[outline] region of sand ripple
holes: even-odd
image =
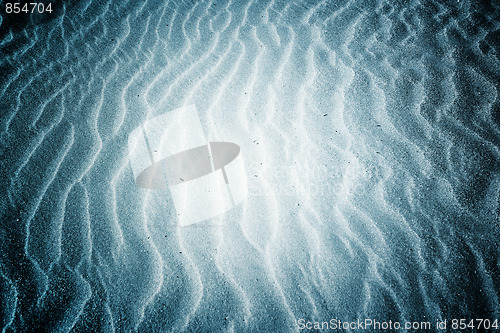
[[[2,12],[0,43],[0,172],[0,293],[0,326],[3,332],[60,332],[297,331],[299,320],[314,321],[373,319],[380,321],[430,321],[458,318],[499,318],[499,257],[500,127],[498,88],[500,63],[498,57],[499,8],[493,4],[462,1],[432,2],[332,1],[219,1],[215,2],[165,1],[88,1],[69,3],[36,24],[23,19],[16,24]],[[189,228],[176,228],[176,213],[169,193],[143,190],[135,185],[128,157],[127,139],[130,132],[146,120],[186,104],[196,104],[207,138],[240,144],[247,168],[250,194],[245,202],[223,216]]]

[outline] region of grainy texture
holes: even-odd
[[[299,320],[314,321],[373,319],[381,321],[435,321],[456,318],[499,318],[499,192],[500,186],[499,19],[498,2],[460,1],[217,1],[86,1],[51,4],[56,12],[50,17],[16,21],[2,10],[0,53],[0,326],[4,332],[242,332],[283,332],[300,330]],[[176,213],[168,191],[147,191],[135,185],[126,147],[129,133],[146,120],[186,104],[196,104],[207,140],[233,142],[241,147],[249,178],[249,199],[221,217],[190,228],[176,228]]]

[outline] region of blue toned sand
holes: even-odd
[[[51,16],[15,21],[2,11],[0,25],[0,328],[2,332],[294,332],[318,322],[370,320],[399,322],[403,326],[407,322],[430,322],[436,332],[436,322],[448,320],[448,332],[453,318],[499,320],[500,266],[500,194],[499,9],[495,2],[351,0],[331,1],[83,1],[61,5]],[[129,159],[128,135],[143,122],[190,103],[196,105],[206,140],[233,142],[240,146],[248,178],[249,198],[226,214],[190,227],[179,228],[175,206],[169,191],[146,190],[136,185]]]

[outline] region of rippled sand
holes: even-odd
[[[86,1],[55,4],[55,13],[17,21],[3,12],[0,28],[0,212],[0,326],[3,332],[242,332],[274,332],[299,331],[301,319],[311,322],[328,320],[429,321],[460,319],[499,319],[500,261],[499,195],[500,191],[499,8],[495,2],[459,1],[220,1]],[[128,156],[127,138],[132,130],[148,119],[187,104],[196,104],[207,139],[238,143],[245,161],[249,182],[249,196],[245,202],[224,215],[191,227],[179,228],[170,192],[145,190],[136,186]]]

